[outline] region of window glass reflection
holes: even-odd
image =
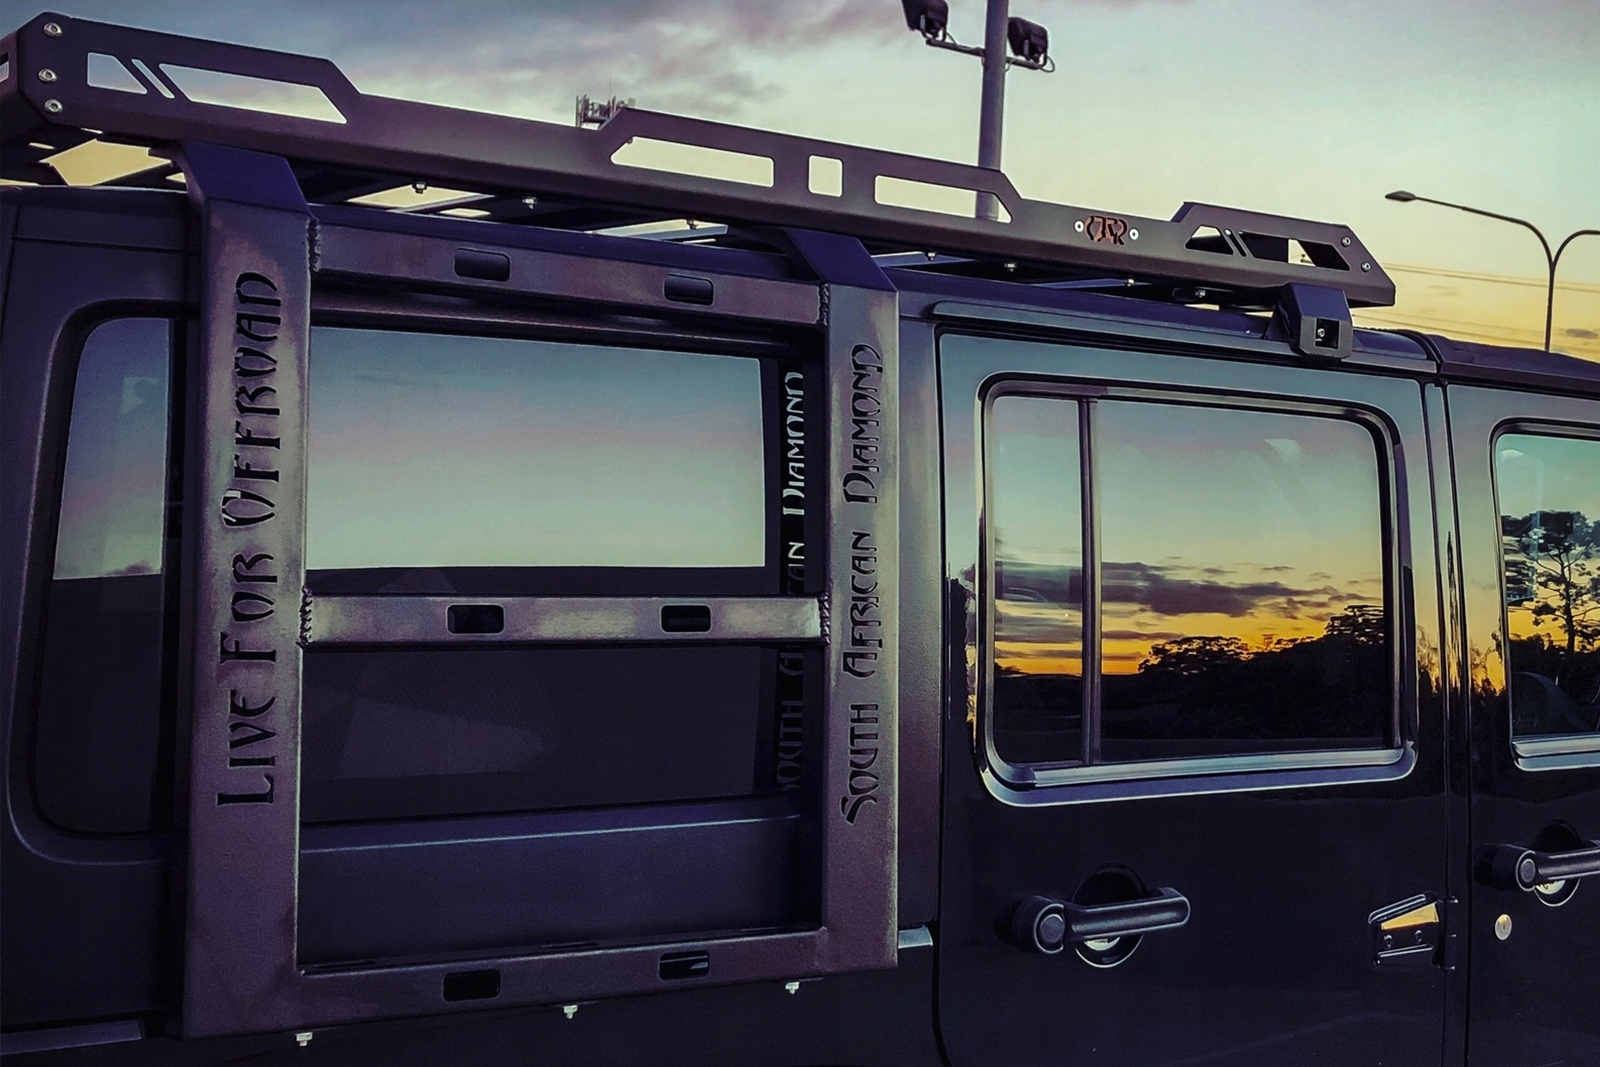
[[[306,565],[312,569],[408,567],[760,567],[765,556],[764,458],[759,362],[752,359],[689,353],[583,346],[549,341],[319,328],[312,330]]]
[[[989,414],[988,467],[991,580],[993,603],[993,668],[991,698],[994,743],[1000,756],[1012,764],[1077,761],[1082,753],[1082,548],[1081,489],[1078,443],[1079,406],[1075,401],[1040,397],[1004,396],[995,399]]]
[[[1517,737],[1600,732],[1600,440],[1509,434],[1499,438],[1496,448],[1496,488],[1501,526],[1508,651],[1514,733]]]
[[[1388,745],[1390,738],[1390,678],[1385,611],[1380,480],[1374,438],[1357,424],[1328,418],[1208,407],[1102,402],[1096,406],[1094,443],[1098,483],[1102,597],[1102,756],[1109,761]]]
[[[132,317],[99,324],[85,339],[73,388],[52,582],[46,609],[34,748],[37,799],[45,817],[59,827],[82,833],[135,833],[155,829],[164,816],[170,780],[160,772],[163,721],[170,725],[171,708],[161,706],[166,600],[162,574],[168,479],[170,321]]]
[[[73,397],[54,570],[56,580],[157,573],[161,570],[164,523],[168,421],[168,321],[157,319],[121,319],[101,324],[85,340]]]

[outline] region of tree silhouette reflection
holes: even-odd
[[[1134,674],[1104,676],[1102,683],[1102,756],[1109,760],[1149,759],[1250,752],[1382,746],[1387,742],[1390,677],[1386,621],[1381,605],[1354,604],[1329,620],[1321,636],[1275,640],[1253,648],[1237,636],[1189,636],[1155,644]]]
[[[1519,516],[1501,515],[1509,628],[1507,647],[1512,677],[1514,728],[1518,735],[1600,731],[1600,522],[1589,520],[1582,511],[1540,511]]]

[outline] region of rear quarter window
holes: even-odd
[[[73,389],[52,575],[46,602],[42,668],[35,731],[35,788],[42,815],[63,830],[99,834],[147,832],[167,821],[170,784],[161,772],[163,739],[171,722],[170,695],[165,692],[166,613],[170,599],[166,583],[171,326],[166,319],[135,318],[107,321],[92,329],[83,344]]]

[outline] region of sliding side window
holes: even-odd
[[[1003,766],[1025,769],[1113,764],[1151,764],[1155,774],[1166,761],[1392,747],[1395,741],[1383,488],[1376,437],[1361,423],[1325,416],[1226,407],[1002,394],[990,401],[986,431],[990,616],[988,696],[993,754]]]

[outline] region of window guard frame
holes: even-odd
[[[483,1001],[444,1002],[439,983],[462,962],[387,960],[313,974],[299,962],[296,945],[300,659],[298,586],[303,586],[304,383],[314,278],[321,268],[313,219],[288,163],[281,157],[188,142],[178,148],[199,225],[201,331],[191,392],[197,418],[189,443],[195,500],[186,547],[186,626],[191,638],[188,856],[181,1029],[185,1038],[288,1029],[407,1015],[439,1015],[491,1007]],[[898,571],[898,294],[858,240],[797,230],[784,233],[793,253],[812,273],[821,316],[810,324],[822,350],[820,516],[828,563],[819,572],[821,590],[848,620],[827,642],[821,686],[825,702],[816,805],[821,924],[801,931],[651,938],[626,947],[532,953],[504,945],[474,955],[503,976],[494,1009],[660,991],[659,956],[668,943],[702,944],[717,960],[705,982],[718,985],[887,968],[896,965]],[[236,377],[235,346],[265,319],[278,323],[274,347],[281,453],[273,456],[284,477],[273,520],[224,510],[240,488],[234,474]],[[234,619],[231,558],[270,553],[279,591],[293,597],[265,617]],[[241,717],[273,734],[278,802],[263,798],[260,762],[241,775],[230,765],[231,720]],[[605,280],[608,257],[599,247],[567,258]],[[660,309],[621,299],[658,319]],[[478,248],[497,244],[488,225]]]

